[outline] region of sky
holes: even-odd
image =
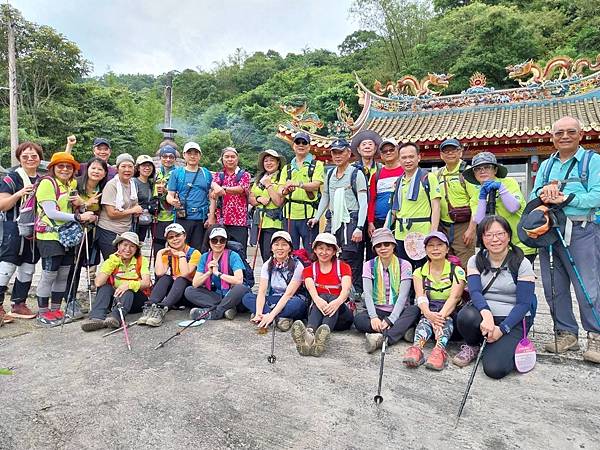
[[[50,26],[78,45],[86,59],[93,63],[93,75],[100,75],[110,70],[116,73],[136,73],[159,74],[172,70],[195,69],[210,70],[216,62],[225,60],[238,48],[242,48],[249,54],[272,49],[284,56],[289,52],[299,53],[303,48],[324,48],[335,52],[346,36],[360,27],[348,12],[353,0],[216,0],[156,0],[152,1],[130,0],[8,0],[29,21]]]

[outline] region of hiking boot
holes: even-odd
[[[480,346],[471,346],[466,344],[462,344],[460,352],[455,355],[452,359],[453,364],[457,366],[462,368],[468,365],[476,358],[479,351]]]
[[[331,332],[329,326],[325,324],[318,327],[314,335],[314,343],[311,347],[311,355],[317,357],[321,356],[325,352],[327,342],[329,338]]]
[[[207,308],[192,308],[190,311],[190,319],[193,320],[201,320],[200,318],[207,320],[213,320],[212,313],[214,312]]]
[[[296,320],[293,324],[291,328],[291,332],[292,338],[300,355],[305,356],[310,355],[310,349],[314,342],[314,336],[312,332],[307,330],[304,324],[301,320]]]
[[[426,368],[439,371],[443,370],[447,366],[448,360],[448,356],[446,350],[439,346],[437,344],[433,349],[425,364]]]
[[[583,354],[583,359],[593,363],[600,364],[600,333],[588,332],[588,343],[587,350]]]
[[[407,349],[405,353],[403,358],[403,362],[407,367],[416,368],[424,363],[425,359],[422,350],[417,346],[413,345]]]
[[[154,304],[144,304],[142,310],[142,314],[137,320],[137,324],[140,325],[146,325],[147,323],[147,319],[150,317],[152,308],[154,307]]]
[[[163,320],[169,309],[164,307],[160,307],[154,303],[151,308],[149,314],[146,321],[146,325],[154,327],[160,326],[163,322]]]
[[[547,352],[554,353],[564,353],[569,350],[579,350],[578,337],[570,332],[559,330],[557,333],[557,348],[555,347],[555,343],[554,339],[544,344],[544,348]]]
[[[366,343],[366,349],[367,353],[374,353],[377,349],[381,348],[384,340],[383,334],[379,333],[365,333]]]
[[[111,328],[116,329],[120,328],[121,324],[119,320],[113,316],[109,314],[104,320],[104,324],[106,328]]]
[[[61,319],[56,318],[52,311],[45,311],[47,312],[37,314],[36,325],[42,327],[46,327],[48,328],[57,326],[61,324]]]
[[[12,318],[10,314],[7,314],[3,307],[0,306],[0,319],[4,324],[13,322],[14,321],[13,316]]]
[[[67,318],[71,318],[73,320],[80,320],[84,318],[84,315],[82,311],[81,306],[77,300],[72,301],[66,305],[65,309],[65,313],[67,317]]]
[[[291,328],[293,323],[292,319],[286,318],[281,318],[277,321],[276,325],[279,330],[283,332],[288,332]]]
[[[413,342],[414,344],[415,331],[415,327],[411,327],[407,329],[403,336],[403,339],[407,342],[412,344]]]
[[[11,309],[10,316],[14,318],[27,319],[34,319],[37,315],[31,311],[24,302],[22,303],[16,303],[12,304]],[[6,323],[6,318],[5,321]]]
[[[93,319],[93,318],[86,321],[81,324],[81,329],[86,332],[96,331],[97,330],[101,329],[106,328],[105,320],[101,319]]]
[[[236,308],[233,308],[226,310],[224,314],[224,317],[229,320],[233,320],[236,316],[237,314],[237,310]]]

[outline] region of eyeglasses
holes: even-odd
[[[211,238],[210,241],[213,244],[224,244],[226,243],[226,239],[221,237],[217,237],[215,238]]]
[[[481,165],[474,167],[473,166],[473,171],[476,172],[490,171],[494,170],[496,166],[492,164],[483,164],[485,165]]]
[[[59,170],[74,170],[72,165],[67,163],[60,163],[56,165],[56,168]]]
[[[308,143],[306,140],[302,139],[299,139],[293,142],[297,145],[305,146],[309,144]]]
[[[166,155],[161,155],[161,158],[168,159],[174,159],[172,160],[176,159],[175,155],[169,154],[164,154]]]
[[[566,134],[566,135],[570,137],[574,137],[579,134],[579,130],[575,129],[568,129],[566,130],[560,130],[552,131],[552,135],[557,138],[559,138]]]
[[[442,148],[441,151],[443,153],[455,153],[460,151],[461,149],[461,148],[450,145],[447,146]]]
[[[26,160],[35,160],[39,159],[39,155],[37,154],[33,154],[31,155],[21,155],[21,157],[19,158]]]
[[[394,147],[389,148],[389,147],[381,150],[380,149],[380,153],[383,155],[384,154],[390,154],[395,152],[396,150],[396,148]]]
[[[488,232],[483,234],[483,238],[487,240],[492,240],[495,238],[502,240],[506,238],[507,234],[507,232],[503,231],[501,232],[492,233]]]
[[[374,248],[377,249],[384,247],[389,247],[393,245],[395,245],[390,242],[382,242],[375,245]]]

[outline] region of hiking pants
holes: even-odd
[[[439,229],[448,237],[450,244],[450,253],[456,256],[460,259],[462,267],[466,267],[469,258],[475,254],[475,240],[468,246],[464,244],[463,237],[471,222],[457,223],[440,223]]]
[[[174,280],[170,275],[164,275],[159,277],[153,287],[149,298],[149,302],[158,304],[165,307],[173,307],[186,299],[184,297],[185,289],[192,284],[190,280],[182,276],[178,277]]]
[[[186,219],[182,219],[178,218],[176,222],[182,225],[186,232],[186,240],[188,244],[192,247],[201,251],[203,244],[205,229],[204,227],[205,219],[197,220]]]
[[[570,291],[570,286],[573,285],[579,307],[581,322],[585,331],[600,333],[600,325],[595,317],[582,288],[568,259],[567,252],[559,240],[553,245],[554,263],[554,281],[556,293],[553,303],[550,272],[549,253],[547,248],[541,248],[539,252],[543,286],[545,297],[550,307],[557,330],[565,331],[578,336],[578,325],[575,319]],[[600,224],[590,223],[573,222],[571,242],[568,248],[570,252],[581,277],[586,290],[590,297],[599,318],[600,316],[600,255]]]
[[[16,272],[15,282],[14,283],[11,294],[11,304],[25,304],[32,282],[33,275],[35,271],[35,264],[24,262],[17,266],[12,263],[4,261],[0,261],[0,308],[4,300],[5,294],[8,288],[8,284],[13,274]]]
[[[353,313],[344,302],[331,317],[322,315],[324,314],[312,303],[309,311],[307,328],[311,328],[315,331],[320,325],[324,324],[328,325],[331,331],[343,331],[351,328],[353,321]],[[320,297],[324,299],[328,303],[329,303],[337,298],[337,296],[326,294],[321,294]]]
[[[146,296],[141,291],[135,292],[128,290],[118,299],[114,299],[115,288],[108,283],[98,288],[95,300],[93,301],[93,305],[89,315],[89,319],[97,319],[104,320],[112,307],[111,315],[121,321],[120,314],[117,305],[119,302],[122,306],[124,316],[129,313],[137,313],[142,311],[142,307],[148,300]]]
[[[204,308],[216,307],[212,315],[215,319],[222,319],[225,312],[229,309],[236,308],[241,303],[242,297],[251,289],[242,284],[232,286],[225,296],[223,296],[217,292],[209,290],[202,286],[195,288],[191,286],[185,289],[185,298],[191,303],[199,307]]]
[[[510,333],[501,337],[498,341],[487,344],[482,356],[482,364],[485,374],[491,378],[500,379],[512,372],[515,368],[514,358],[516,348],[519,342],[523,337],[523,322],[521,321],[516,326],[511,329]],[[473,346],[481,345],[483,341],[483,337],[480,330],[480,326],[482,319],[480,312],[473,306],[469,304],[461,309],[457,316],[457,327],[459,331],[464,338],[466,344]],[[532,325],[532,319],[527,315],[526,320],[527,333]],[[494,317],[494,322],[497,326],[506,318],[504,317]]]
[[[336,240],[341,249],[340,259],[350,265],[352,273],[352,286],[357,294],[363,294],[362,277],[362,271],[364,259],[364,241],[359,242],[355,242],[351,240],[352,235],[357,225],[357,221],[358,211],[353,211],[349,213],[351,219],[349,223],[344,223],[337,229],[335,234]],[[325,230],[327,232],[331,232],[331,212],[327,211],[327,224]]]
[[[427,342],[435,335],[436,345],[437,345],[445,349],[454,331],[454,325],[452,317],[447,318],[439,334],[436,333],[431,322],[427,318],[423,316],[418,323],[415,330],[414,345],[424,348]]]
[[[420,315],[420,311],[418,307],[414,305],[407,305],[393,325],[389,328],[385,330],[383,334],[388,338],[388,342],[390,345],[398,342],[401,340],[408,329],[414,326]],[[355,316],[354,321],[355,328],[362,333],[375,333],[376,331],[372,329],[369,315],[367,311],[363,311]],[[391,314],[391,311],[386,311],[376,307],[376,311],[379,318],[383,319]]]
[[[116,251],[116,249],[113,242],[117,236],[116,233],[102,228],[97,226],[96,231],[96,245],[99,249],[103,259],[107,260],[110,255]]]
[[[268,260],[271,255],[271,239],[274,233],[280,230],[275,228],[263,228],[260,232],[260,236],[257,243],[259,248],[260,248],[261,256],[263,263]]]
[[[284,308],[278,315],[279,318],[287,318],[295,320],[305,320],[307,316],[307,306],[305,301],[301,296],[293,295],[287,302]],[[266,297],[262,313],[267,314],[272,311],[283,295],[272,295]],[[249,292],[242,299],[242,304],[252,313],[256,313],[256,303],[257,295]]]
[[[171,221],[158,221],[156,224],[155,234],[153,236],[153,255],[157,255],[160,250],[165,248],[167,243],[165,237],[164,239],[164,234],[167,226],[174,222]],[[202,249],[196,248],[200,251]]]
[[[289,232],[292,238],[293,248],[296,250],[300,249],[300,239],[302,239],[302,246],[306,249],[309,254],[312,254],[312,243],[319,230],[318,225],[312,228],[307,225],[308,218],[304,219],[284,219],[284,230]]]

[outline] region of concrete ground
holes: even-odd
[[[458,429],[454,427],[456,415],[472,366],[461,370],[451,365],[442,372],[406,369],[400,362],[408,343],[401,343],[388,349],[382,390],[383,404],[374,406],[380,360],[380,353],[369,355],[364,350],[364,338],[354,330],[333,335],[326,352],[321,358],[303,357],[296,352],[289,333],[276,332],[275,365],[268,362],[272,335],[258,335],[245,314],[233,320],[209,322],[187,331],[156,351],[152,348],[179,329],[175,324],[186,317],[187,312],[171,311],[162,328],[132,327],[130,333],[133,351],[127,351],[122,333],[103,338],[102,331],[84,334],[77,323],[65,325],[64,329],[37,329],[31,321],[19,321],[0,328],[0,367],[14,367],[13,376],[0,376],[1,403],[0,449],[162,448],[167,449],[196,448],[216,449],[227,448],[420,448],[564,449],[599,448],[600,369],[581,360],[581,352],[572,352],[561,358],[541,353],[534,371],[527,374],[514,374],[496,382],[478,371]],[[534,339],[539,352],[543,342],[551,338],[552,327],[546,304],[539,290],[540,306]],[[452,344],[450,354],[458,352],[458,345]]]

